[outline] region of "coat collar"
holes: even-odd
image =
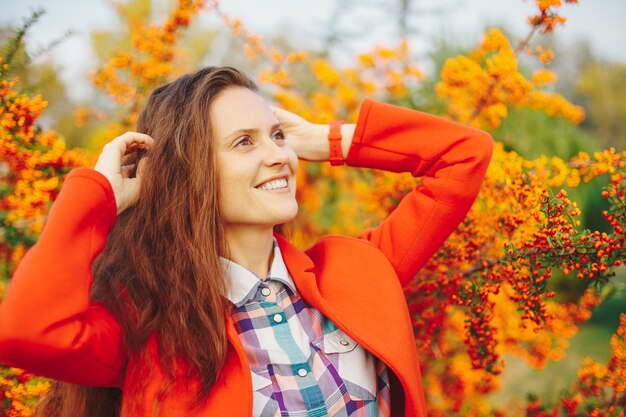
[[[304,252],[300,250],[289,242],[281,235],[274,233],[274,235],[282,253],[287,268],[292,277],[298,291],[299,296],[329,319],[335,324],[339,323],[338,318],[320,292],[315,272],[315,265],[310,257]]]
[[[325,313],[326,308],[326,304],[319,292],[314,271],[315,266],[312,260],[303,252],[294,246],[281,235],[274,233],[274,236],[280,248],[286,266],[295,284],[300,296],[323,313]]]

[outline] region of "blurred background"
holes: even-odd
[[[525,17],[531,14],[535,2],[527,0],[504,0],[496,2],[485,0],[320,0],[313,2],[295,2],[287,0],[244,1],[221,1],[220,7],[226,14],[241,19],[253,33],[261,35],[275,45],[297,50],[323,51],[338,65],[344,65],[375,44],[396,45],[402,38],[410,41],[412,59],[430,76],[436,74],[445,58],[475,46],[488,27],[499,27],[514,38],[522,38],[529,28]],[[25,36],[26,49],[32,60],[29,77],[42,78],[39,92],[50,102],[44,119],[48,125],[55,125],[71,145],[81,143],[80,136],[71,133],[67,106],[97,102],[98,95],[88,76],[106,59],[125,30],[114,1],[96,0],[26,0],[14,1],[2,0],[0,20],[0,39],[8,39],[15,28],[35,10],[46,10]],[[595,0],[565,8],[560,14],[567,18],[567,30],[556,31],[542,40],[559,56],[552,66],[559,79],[554,88],[576,103],[584,106],[588,113],[582,127],[591,129],[600,142],[597,147],[626,144],[624,133],[624,81],[623,65],[626,61],[626,50],[623,46],[625,31],[622,18],[626,13],[626,2],[619,0]],[[187,30],[185,43],[191,45],[192,60],[196,65],[233,64],[253,72],[262,65],[246,59],[230,32],[215,13],[201,13]],[[156,19],[171,7],[170,1],[135,1],[135,13],[149,12]]]

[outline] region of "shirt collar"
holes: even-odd
[[[253,272],[234,262],[225,258],[220,257],[221,266],[228,283],[228,299],[238,308],[255,295],[256,291],[263,280]],[[295,285],[289,273],[282,257],[280,247],[274,237],[273,245],[274,255],[270,271],[266,279],[271,279],[279,281],[286,285],[294,293],[296,293]]]

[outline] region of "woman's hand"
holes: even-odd
[[[107,143],[104,147],[99,157],[94,169],[104,175],[110,181],[116,201],[118,214],[135,203],[138,199],[140,188],[142,171],[145,164],[144,158],[140,160],[137,167],[137,173],[135,178],[129,178],[131,172],[134,170],[135,166],[131,165],[122,166],[122,158],[133,153],[139,149],[149,149],[153,143],[153,139],[149,136],[144,134],[133,132],[128,132]]]
[[[274,106],[270,106],[274,115],[280,122],[285,132],[288,142],[295,152],[298,158],[311,161],[327,161],[329,158],[329,152],[327,140],[328,125],[314,124],[295,114],[286,110]]]
[[[330,146],[328,141],[329,125],[325,124],[314,124],[291,112],[274,106],[270,106],[274,115],[282,125],[289,143],[295,151],[298,158],[310,161],[328,161],[330,157]],[[356,125],[354,124],[345,124],[341,125],[342,141],[341,146],[344,157],[347,156],[352,140]]]

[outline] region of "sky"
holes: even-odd
[[[69,97],[77,101],[88,97],[90,88],[87,74],[95,65],[89,42],[89,32],[95,28],[109,28],[119,24],[108,0],[0,0],[0,25],[10,24],[17,26],[34,8],[46,8],[46,13],[29,33],[27,40],[30,50],[35,50],[62,36],[70,28],[75,34],[54,49],[53,55],[62,68],[62,78],[71,87]],[[533,0],[417,0],[410,16],[411,25],[417,30],[410,45],[415,53],[427,53],[435,38],[443,36],[473,45],[478,42],[486,26],[502,25],[520,38],[529,30],[524,18],[533,12]],[[253,31],[266,37],[279,30],[293,33],[293,38],[307,45],[315,45],[320,38],[339,0],[221,0],[221,6],[228,15],[241,18],[245,25]],[[569,19],[566,27],[558,30],[555,36],[558,41],[572,45],[582,39],[588,40],[599,58],[626,63],[626,48],[623,43],[626,33],[623,21],[626,14],[626,0],[580,0],[579,5],[565,5],[562,14]],[[345,58],[379,44],[395,45],[398,39],[392,20],[384,11],[396,4],[394,0],[361,0],[351,2],[357,6],[343,10],[340,14],[341,21],[349,31],[355,34],[344,53]],[[200,22],[215,27],[220,25],[219,21],[206,12]]]

